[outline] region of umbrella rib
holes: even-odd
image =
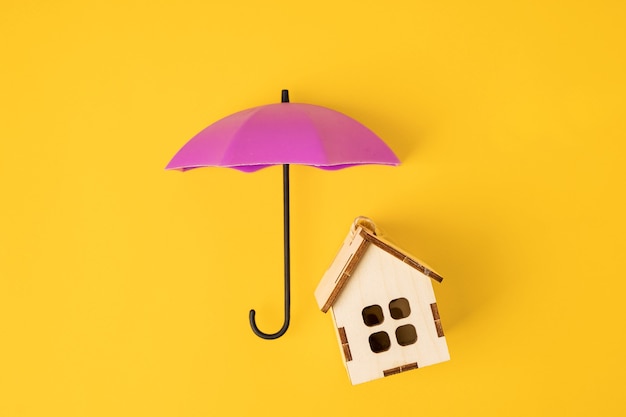
[[[236,163],[230,163],[226,162],[231,156],[233,147],[236,142],[234,139],[238,136],[240,132],[244,129],[245,125],[259,113],[259,108],[253,108],[246,117],[244,122],[242,122],[238,128],[232,133],[231,139],[227,147],[224,149],[220,158],[220,166],[224,166],[234,168],[235,168],[239,165]]]

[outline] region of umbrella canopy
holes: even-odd
[[[284,237],[284,303],[285,317],[283,327],[276,333],[265,333],[258,329],[255,320],[255,309],[249,312],[250,325],[257,336],[266,339],[275,339],[285,334],[290,322],[290,248],[289,225],[289,164],[309,165],[324,169],[333,170],[365,164],[399,165],[399,160],[381,139],[360,123],[339,112],[319,106],[299,103],[290,103],[287,90],[282,91],[282,103],[259,106],[230,115],[212,124],[196,135],[183,146],[167,165],[166,169],[185,171],[195,168],[213,166],[234,168],[246,172],[252,172],[273,165],[283,165]]]
[[[171,160],[165,169],[187,170],[200,167],[214,166],[234,168],[246,172],[252,172],[272,165],[293,164],[308,165],[330,170],[365,164],[399,165],[399,160],[384,142],[370,130],[355,120],[339,112],[316,105],[297,103],[277,103],[244,110],[226,117],[207,127],[190,140]]]

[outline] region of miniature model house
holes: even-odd
[[[331,310],[342,355],[352,384],[356,384],[449,360],[449,355],[439,315],[431,281],[441,282],[443,278],[422,263],[377,235],[375,225],[367,218],[358,218],[335,259],[323,277],[314,293],[319,307],[323,312]]]

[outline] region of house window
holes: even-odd
[[[362,315],[364,323],[368,326],[371,327],[382,323],[384,319],[382,307],[378,305],[370,305],[372,306],[365,307],[362,311]]]
[[[389,336],[386,332],[378,332],[369,336],[369,342],[371,349],[374,353],[380,353],[389,350],[391,344]]]
[[[405,324],[396,328],[395,333],[397,343],[401,346],[407,346],[416,343],[418,337],[415,327],[411,324]],[[398,320],[408,317],[411,313],[411,309],[407,298],[399,298],[391,301],[388,306],[389,312],[393,319]],[[390,349],[391,345],[390,337],[386,332],[381,331],[369,335],[369,342],[372,352],[377,353],[385,352]],[[381,324],[384,320],[383,309],[378,305],[372,305],[364,308],[362,311],[363,320],[366,325],[370,327]]]
[[[396,332],[396,339],[399,345],[404,346],[414,344],[417,340],[417,335],[416,330],[414,326],[410,324],[406,324],[397,328],[395,334]]]
[[[393,300],[389,303],[389,308],[392,318],[396,319],[400,319],[408,317],[410,315],[411,311],[407,298],[401,298]]]

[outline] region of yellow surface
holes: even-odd
[[[351,415],[508,416],[625,415],[625,221],[626,7],[622,1],[277,1],[9,1],[0,10],[0,416],[347,416]],[[452,361],[352,388],[343,367],[329,316],[317,311],[313,291],[356,215],[370,215],[397,244],[430,264],[446,278],[435,288]],[[281,326],[281,173],[276,167],[250,175],[226,169],[206,169],[184,174],[162,170],[170,158],[188,139],[211,122],[240,109],[279,101],[281,88],[290,88],[292,100],[335,108],[363,122],[385,139],[403,161],[402,167],[362,167],[333,173],[299,166],[292,169],[293,324],[286,336],[274,342],[257,339],[247,326],[248,309],[257,308],[259,326],[270,333]]]

